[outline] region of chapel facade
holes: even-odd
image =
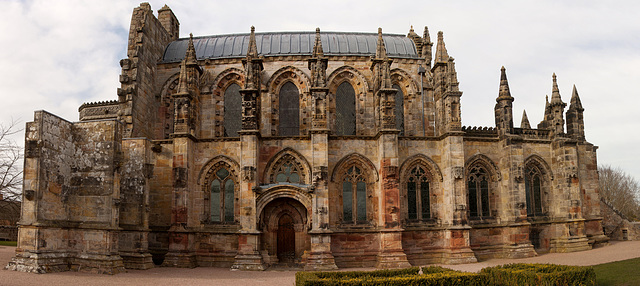
[[[116,273],[125,269],[148,269],[156,265],[180,267],[213,266],[244,270],[261,270],[273,264],[302,265],[307,271],[359,267],[393,268],[436,263],[468,263],[484,259],[531,257],[543,252],[583,251],[608,242],[602,231],[595,146],[585,140],[582,104],[575,87],[566,111],[554,73],[551,100],[547,100],[543,121],[533,129],[524,113],[520,127],[514,127],[513,100],[503,66],[495,108],[495,127],[465,127],[461,125],[461,98],[454,59],[448,55],[442,32],[438,32],[435,52],[426,26],[422,37],[411,29],[408,35],[330,32],[279,32],[240,34],[179,38],[179,21],[166,5],[154,15],[149,4],[143,3],[133,11],[126,58],[120,61],[122,71],[115,101],[82,104],[79,121],[73,123],[41,110],[26,127],[24,194],[16,255],[7,268],[23,271],[40,272],[75,270]]]

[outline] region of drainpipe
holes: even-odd
[[[420,88],[422,100],[422,106],[421,113],[422,117],[423,137],[427,136],[426,135],[426,127],[424,111],[426,106],[425,101],[425,97],[423,85],[423,79],[426,72],[425,68],[420,65],[418,68],[418,73],[420,77]]]

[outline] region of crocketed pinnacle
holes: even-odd
[[[193,39],[193,35],[194,34],[190,33],[190,37],[188,42],[188,46],[185,57],[186,61],[186,62],[188,65],[192,65],[197,64],[197,60],[196,53],[194,46]]]
[[[506,74],[506,70],[504,66],[502,66],[501,69],[501,76],[500,80],[499,97],[498,95],[497,101],[504,100],[513,100],[513,97],[511,96],[507,78]]]
[[[577,109],[581,111],[584,110],[582,106],[580,98],[578,94],[576,87],[574,83],[573,88],[572,95],[570,103],[570,109]]]
[[[562,102],[557,83],[557,78],[555,73],[553,73],[552,79],[553,77],[552,96],[550,104],[553,105],[563,105],[566,103]]]
[[[180,68],[179,81],[178,85],[177,94],[185,94],[189,92],[188,87],[188,77],[186,65],[187,65],[187,59],[184,59],[181,64]]]
[[[324,57],[323,50],[320,34],[320,28],[316,28],[316,33],[314,46],[313,51],[313,57]]]
[[[247,58],[255,58],[258,56],[257,47],[255,36],[255,27],[253,26],[251,26],[251,31],[250,36],[249,45],[247,53]]]
[[[423,34],[423,38],[425,42],[426,43],[431,43],[429,31],[427,26],[426,27],[425,25]]]
[[[449,56],[447,51],[445,45],[443,37],[443,32],[439,30],[438,35],[438,39],[435,58],[436,63],[447,63],[449,59]]]
[[[527,129],[531,129],[531,128],[528,117],[527,118],[526,110],[523,110],[522,120],[521,121],[520,128]]]
[[[387,53],[386,49],[382,35],[382,28],[378,28],[378,37],[376,53],[376,58],[379,59],[383,59],[387,58]]]

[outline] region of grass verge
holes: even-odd
[[[0,245],[7,246],[17,246],[17,241],[0,241]]]
[[[606,286],[621,286],[640,285],[640,257],[632,259],[608,263],[593,266],[596,273],[596,279],[597,285]]]

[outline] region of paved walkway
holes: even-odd
[[[61,285],[151,285],[155,286],[168,285],[219,285],[230,286],[253,285],[294,285],[295,277],[295,271],[272,271],[254,272],[232,271],[228,269],[199,267],[192,269],[168,268],[156,268],[148,270],[132,270],[115,275],[102,275],[72,272],[41,274],[24,273],[5,270],[0,270],[0,285],[44,285],[48,286]],[[608,246],[582,252],[545,254],[533,258],[519,259],[494,259],[472,264],[450,265],[445,266],[453,269],[465,271],[477,271],[485,267],[511,263],[551,263],[569,265],[592,265],[640,257],[640,241],[627,241],[625,242],[613,242]],[[4,267],[10,260],[14,253],[15,247],[0,246],[0,267]]]

